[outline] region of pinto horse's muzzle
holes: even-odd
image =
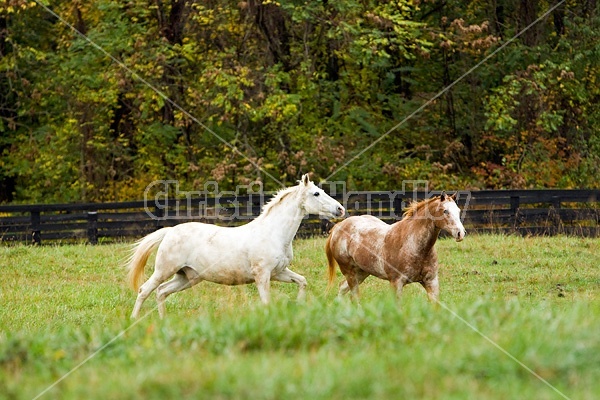
[[[463,227],[463,229],[458,229],[457,233],[454,235],[455,239],[457,242],[461,242],[464,238],[466,235],[466,231]]]

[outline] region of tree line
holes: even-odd
[[[294,183],[303,172],[313,172],[315,177],[345,181],[350,189],[387,190],[398,188],[404,180],[427,180],[432,188],[598,188],[600,172],[600,42],[597,38],[600,28],[597,1],[455,0],[342,1],[258,0],[129,0],[49,1],[7,0],[0,2],[0,202],[114,201],[139,199],[150,181],[175,178],[187,190],[202,189],[205,181],[217,181],[223,190],[260,181],[267,190]],[[489,59],[473,70],[474,65],[493,54]],[[557,9],[535,22],[555,5]]]

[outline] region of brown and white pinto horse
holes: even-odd
[[[340,285],[339,296],[351,291],[353,299],[358,299],[358,287],[370,274],[389,281],[399,297],[405,284],[419,282],[426,290],[430,300],[436,303],[439,292],[437,254],[434,246],[441,230],[448,231],[458,242],[464,239],[466,232],[460,220],[460,210],[455,201],[455,195],[450,196],[443,193],[439,196],[411,204],[403,215],[403,219],[391,225],[369,215],[350,217],[335,225],[330,232],[325,248],[328,261],[329,286],[333,283],[335,276],[335,264],[337,263],[346,280]]]

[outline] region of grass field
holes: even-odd
[[[395,300],[387,283],[371,277],[361,286],[361,305],[335,300],[335,290],[326,293],[326,269],[322,238],[295,241],[295,258],[292,269],[308,277],[309,295],[305,303],[295,303],[296,285],[272,283],[272,305],[261,306],[255,285],[232,287],[204,283],[168,298],[166,319],[159,320],[153,295],[144,305],[141,319],[134,324],[128,319],[136,296],[126,285],[121,260],[127,255],[127,244],[91,246],[75,245],[37,247],[0,247],[0,398],[7,399],[80,399],[250,398],[255,399],[308,398],[312,399],[385,398],[462,399],[596,399],[600,393],[600,239],[560,238],[531,238],[472,235],[460,244],[446,238],[438,242],[442,306],[436,308],[429,304],[420,285],[407,285],[400,303]],[[70,371],[58,384],[43,392]]]

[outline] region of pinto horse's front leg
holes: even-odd
[[[437,304],[439,295],[439,281],[437,275],[434,278],[428,281],[422,283],[422,285],[425,289],[427,293],[429,301],[435,304]]]
[[[296,283],[299,289],[297,299],[299,301],[303,301],[306,297],[306,293],[307,281],[305,277],[290,270],[287,268],[282,271],[272,276],[272,279],[277,281],[289,283]]]
[[[403,288],[408,282],[408,278],[405,276],[401,276],[390,280],[391,285],[394,290],[396,294],[397,299],[401,299],[400,298],[402,294]]]

